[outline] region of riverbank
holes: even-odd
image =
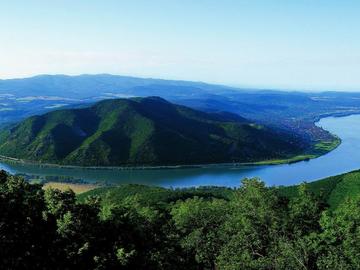
[[[330,152],[334,150],[341,144],[341,140],[338,136],[334,135],[333,134],[334,138],[333,141],[322,141],[318,143],[316,143],[311,151],[307,154],[298,155],[287,159],[278,159],[256,162],[243,164],[246,165],[272,165],[289,164],[304,161],[308,161],[311,159],[317,158]]]

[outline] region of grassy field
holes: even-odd
[[[70,183],[52,182],[48,182],[44,184],[43,189],[47,189],[50,188],[62,190],[62,191],[70,189],[74,191],[76,194],[80,194],[94,189],[99,187],[98,185],[90,184],[76,184]]]

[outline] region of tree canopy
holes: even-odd
[[[141,186],[131,186],[131,192],[123,192],[127,195],[110,202],[99,196],[89,196],[81,200],[70,190],[64,192],[52,189],[44,191],[41,185],[28,183],[23,179],[0,171],[0,264],[3,269],[167,269],[209,270],[216,269],[232,270],[246,269],[360,269],[360,196],[344,200],[340,206],[334,210],[329,208],[323,196],[310,191],[305,184],[298,187],[297,196],[287,197],[281,195],[278,189],[267,187],[260,179],[244,179],[241,186],[235,190],[226,190],[226,196],[220,196],[219,188],[215,188],[212,196],[211,188],[187,190],[169,190],[153,188],[162,194],[146,192],[146,200],[140,194],[145,189]]]

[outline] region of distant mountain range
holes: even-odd
[[[90,107],[77,109],[66,109],[54,111],[43,115],[31,117],[21,122],[14,127],[4,130],[0,135],[0,154],[15,158],[50,163],[90,166],[118,166],[194,164],[224,162],[247,162],[288,157],[300,151],[300,147],[286,134],[281,134],[231,113],[205,113],[183,106],[173,104],[161,98],[155,97],[146,98],[114,99],[99,102]]]
[[[186,97],[220,93],[231,91],[232,87],[208,84],[200,82],[183,81],[133,77],[107,74],[99,74],[97,75],[80,75],[76,76],[60,75],[40,75],[33,77],[18,79],[14,79],[0,80],[0,95],[12,94],[18,97],[39,96],[54,96],[77,99],[85,99],[102,96],[107,97],[150,96],[175,97]]]
[[[122,98],[155,96],[159,96],[173,101],[177,99],[192,98],[209,98],[214,97],[218,94],[231,92],[233,88],[225,86],[215,85],[197,82],[155,79],[149,78],[140,78],[125,76],[105,74],[97,74],[95,75],[80,75],[76,76],[60,75],[42,75],[26,78],[0,80],[0,125],[17,122],[30,116],[40,114],[60,108],[71,108],[87,106],[101,100],[107,99]]]

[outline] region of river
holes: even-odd
[[[360,115],[352,115],[344,117],[330,117],[321,119],[317,124],[325,129],[338,136],[342,139],[341,145],[330,153],[315,159],[291,164],[258,166],[240,166],[232,167],[226,166],[198,168],[166,169],[136,170],[95,170],[79,168],[40,167],[36,165],[26,164],[12,164],[4,162],[0,163],[0,169],[4,169],[12,173],[25,173],[34,175],[69,176],[91,182],[104,182],[114,184],[129,183],[133,183],[155,185],[167,187],[177,187],[206,186],[210,185],[234,187],[239,185],[241,180],[246,177],[260,177],[268,186],[279,185],[291,185],[306,181],[312,181],[326,177],[339,174],[357,169],[360,169]]]

